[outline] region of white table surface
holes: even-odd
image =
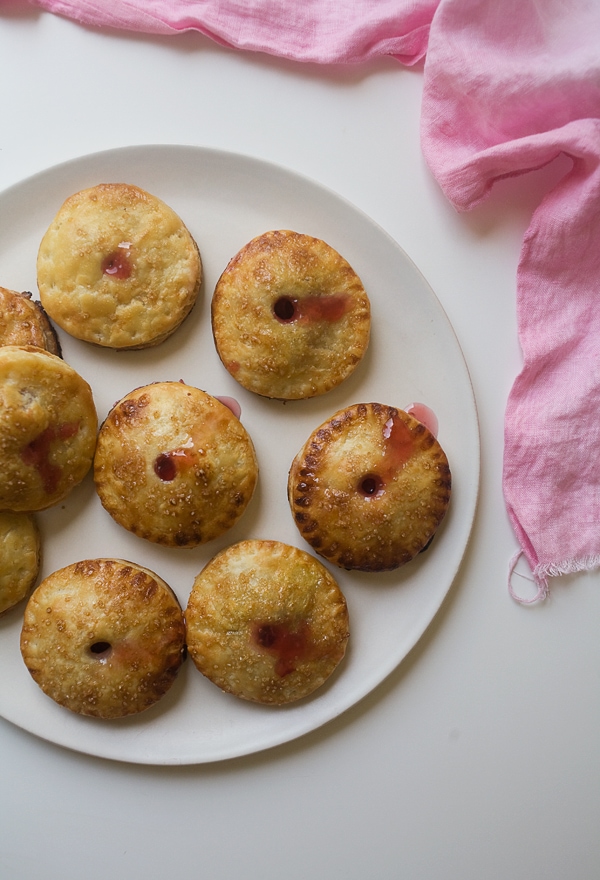
[[[515,274],[521,239],[533,207],[560,171],[559,166],[498,186],[489,202],[468,216],[457,215],[442,196],[421,157],[418,128],[423,75],[388,58],[364,67],[325,69],[227,50],[196,34],[167,39],[94,31],[14,2],[0,3],[0,190],[55,163],[98,150],[136,144],[171,143],[214,147],[276,162],[328,186],[365,211],[401,244],[431,284],[455,328],[470,369],[479,410],[482,448],[481,495],[471,542],[443,608],[411,654],[380,687],[338,719],[294,742],[251,756],[201,766],[155,767],[102,760],[52,745],[0,719],[0,876],[6,880],[194,877],[259,880],[313,878],[439,880],[591,880],[600,874],[600,845],[597,830],[600,795],[599,576],[587,574],[554,582],[550,600],[526,609],[507,595],[508,562],[516,548],[500,491],[504,402],[521,362],[515,322]]]

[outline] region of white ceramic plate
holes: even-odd
[[[45,739],[85,753],[124,761],[158,764],[202,763],[247,754],[289,741],[333,719],[376,687],[402,660],[427,628],[450,588],[468,542],[476,504],[479,479],[479,439],[476,409],[469,376],[457,339],[434,293],[402,249],[369,218],[336,194],[294,173],[255,159],[196,147],[142,145],[90,155],[46,170],[0,194],[0,286],[36,292],[36,254],[41,237],[65,198],[78,190],[102,182],[133,182],[163,199],[179,213],[200,246],[205,272],[204,294],[189,318],[170,340],[153,350],[117,353],[87,345],[60,333],[64,357],[93,387],[100,420],[123,394],[149,381],[181,379],[212,394],[234,396],[242,405],[241,419],[254,441],[260,466],[259,488],[245,514],[231,532],[206,546],[192,550],[168,550],[139,539],[117,526],[99,505],[90,475],[62,505],[38,515],[43,541],[43,575],[82,558],[114,556],[129,559],[153,569],[171,585],[185,608],[193,579],[210,557],[224,546],[246,537],[277,539],[309,550],[297,532],[286,502],[286,477],[292,459],[313,429],[342,406],[375,400],[404,408],[417,400],[432,408],[439,420],[439,439],[447,453],[453,474],[453,497],[449,514],[429,550],[400,570],[378,576],[332,570],[347,597],[351,620],[351,641],[346,658],[329,682],[312,697],[285,708],[267,708],[243,702],[218,690],[187,661],[171,691],[156,706],[135,718],[106,722],[80,717],[56,705],[40,691],[23,665],[18,644],[24,604],[0,618],[0,714],[13,723]],[[258,398],[240,388],[223,368],[213,347],[209,316],[211,291],[229,259],[252,237],[273,228],[288,228],[322,238],[344,255],[362,279],[372,302],[372,337],[369,352],[353,376],[330,394],[308,401],[281,403]]]

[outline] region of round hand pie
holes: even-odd
[[[354,405],[338,412],[313,432],[292,463],[288,483],[289,504],[298,529],[307,542],[322,556],[342,568],[376,572],[393,569],[409,561],[427,545],[443,519],[450,501],[451,475],[446,455],[432,433],[420,422],[402,410],[376,403]]]
[[[196,300],[201,280],[201,261],[196,243],[178,215],[161,200],[136,186],[115,183],[100,185],[78,192],[65,201],[42,239],[37,258],[37,277],[41,302],[51,318],[72,336],[98,345],[116,349],[135,349],[156,345],[171,335],[189,313]]]
[[[333,577],[321,563],[306,552],[280,542],[264,540],[248,540],[237,543],[216,555],[205,567],[195,580],[185,613],[188,649],[193,662],[202,673],[221,689],[243,699],[265,704],[282,705],[309,695],[326,681],[344,657],[349,633],[348,613],[345,599]]]
[[[154,704],[169,690],[184,659],[185,629],[181,608],[171,588],[156,574],[136,564],[118,559],[94,559],[75,563],[53,573],[43,580],[30,597],[25,610],[20,642],[22,657],[32,677],[47,696],[75,713],[107,719],[117,718],[141,712]]]
[[[5,511],[0,513],[0,614],[13,607],[27,595],[37,579],[40,565],[40,537],[36,522],[31,514]]]
[[[97,416],[90,386],[75,370],[58,357],[42,349],[34,347],[0,346],[0,461],[0,510],[33,511],[44,509],[60,501],[84,478],[91,466],[96,442]]]
[[[280,399],[301,399],[323,394],[337,386],[354,371],[367,349],[370,332],[370,303],[360,279],[343,257],[322,240],[287,230],[269,231],[252,240],[231,260],[217,283],[212,302],[212,326],[217,351],[226,369],[244,388],[263,396]]]
[[[158,382],[133,390],[113,407],[100,429],[94,463],[94,477],[97,491],[103,506],[120,525],[142,538],[165,546],[188,548],[214,539],[233,526],[244,512],[253,494],[259,473],[253,445],[249,436],[239,420],[226,405],[205,392],[181,382]]]
[[[31,345],[47,350],[53,354],[61,357],[61,347],[54,328],[40,303],[32,299],[30,292],[19,292],[0,287],[0,344],[23,346]]]

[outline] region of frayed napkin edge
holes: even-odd
[[[593,571],[600,568],[600,554],[590,554],[581,558],[569,559],[556,563],[537,564],[532,571],[532,580],[537,586],[537,592],[533,597],[527,598],[521,596],[513,589],[512,580],[516,566],[521,556],[525,555],[523,550],[518,550],[511,559],[509,566],[508,588],[510,596],[518,603],[524,605],[529,605],[546,599],[550,593],[549,578],[558,577],[563,575],[574,574],[586,571]]]

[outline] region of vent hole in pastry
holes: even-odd
[[[257,627],[256,632],[256,641],[261,647],[268,648],[272,647],[275,643],[277,639],[277,633],[274,626],[268,624],[264,624]]]
[[[90,645],[90,652],[98,659],[106,659],[111,652],[112,648],[111,644],[106,641],[99,641]]]
[[[104,274],[110,277],[122,280],[130,277],[131,273],[131,265],[129,261],[127,252],[114,251],[104,258],[101,265],[101,269]]]
[[[273,311],[278,320],[282,322],[289,322],[293,320],[296,315],[296,303],[292,298],[283,296],[276,301],[273,307]]]
[[[177,473],[177,465],[172,455],[168,453],[161,453],[156,457],[154,464],[154,471],[156,474],[162,481],[167,482],[174,480]]]
[[[373,497],[381,494],[384,489],[384,484],[382,478],[375,474],[368,474],[361,479],[358,488],[360,493],[366,497]]]

